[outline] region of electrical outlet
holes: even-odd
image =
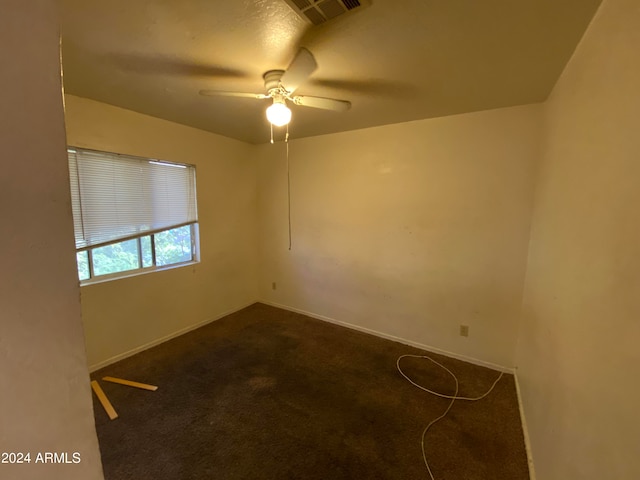
[[[469,336],[469,326],[467,325],[460,325],[460,336],[467,337]]]
[[[272,282],[272,290],[276,290],[277,288],[276,282]]]

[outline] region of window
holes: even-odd
[[[68,152],[78,271],[80,281],[114,278],[197,261],[197,216],[195,166],[69,147]]]

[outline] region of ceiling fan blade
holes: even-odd
[[[310,51],[303,47],[301,47],[297,54],[281,78],[280,81],[284,88],[291,93],[297,89],[317,68],[317,64],[314,57]]]
[[[343,112],[349,110],[351,107],[351,102],[347,101],[320,97],[308,96],[296,96],[292,98],[294,104],[298,105],[316,108]]]
[[[403,98],[412,98],[416,93],[418,89],[414,86],[400,82],[392,82],[378,79],[356,80],[335,80],[329,79],[315,78],[309,82],[309,86],[319,86],[335,90],[342,90],[360,94],[390,97],[402,99]]]
[[[264,94],[249,93],[241,92],[222,91],[210,90],[200,90],[199,94],[205,96],[215,96],[238,97],[249,98],[262,99],[269,98],[269,96]]]
[[[241,78],[245,78],[248,76],[245,72],[235,69],[201,62],[196,60],[176,58],[170,56],[156,55],[152,56],[133,54],[110,53],[103,57],[106,61],[112,64],[117,68],[125,72],[148,75],[168,75],[198,77]]]

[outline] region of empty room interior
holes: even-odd
[[[635,368],[640,362],[640,8],[639,0],[454,0],[303,0],[183,1],[4,0],[0,6],[0,106],[2,265],[0,272],[0,478],[23,479],[356,479],[640,479],[640,382]]]

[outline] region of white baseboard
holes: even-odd
[[[448,351],[439,348],[405,339],[364,327],[356,325],[293,307],[259,299],[259,302],[268,305],[297,313],[355,330],[370,334],[400,343],[467,362],[476,365],[511,374],[514,373],[514,368],[500,365]]]
[[[148,349],[184,334],[227,316],[243,309],[257,302],[256,300],[239,307],[235,308],[193,325],[188,326],[170,334],[157,339],[128,351],[117,355],[95,364],[89,366],[89,372],[93,372],[121,360],[134,355]]]
[[[536,477],[533,459],[529,434],[524,410],[522,400],[518,377],[516,368],[514,372],[514,376],[519,407],[522,426],[527,457],[529,469],[530,480],[536,480]]]

